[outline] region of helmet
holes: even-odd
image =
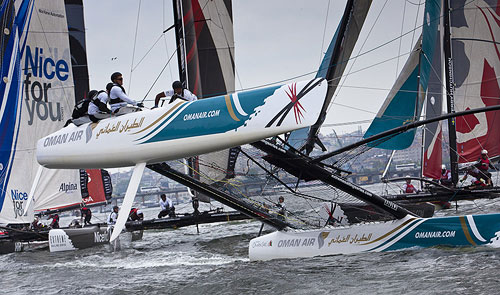
[[[115,209],[119,209],[119,207],[117,206],[113,206],[113,211]]]
[[[446,169],[446,165],[443,164],[441,167],[444,171]]]
[[[119,72],[114,72],[111,76],[111,81],[113,81],[120,76],[121,76],[123,75]]]
[[[173,90],[174,89],[183,88],[182,83],[179,81],[174,81],[172,85]]]
[[[87,98],[91,99],[95,98],[93,97],[96,96],[98,92],[97,90],[92,90],[88,92]]]
[[[106,86],[106,91],[108,91],[109,92],[114,85],[113,83],[108,83]]]
[[[481,154],[488,154],[488,151],[485,149],[484,148],[481,152]]]

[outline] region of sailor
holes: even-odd
[[[56,213],[51,215],[47,218],[49,219],[53,219],[52,220],[50,224],[50,227],[53,229],[58,229],[60,227],[59,224],[59,215]]]
[[[448,168],[447,170],[446,167],[443,163],[441,172],[440,183],[445,186],[450,187],[454,186],[453,185],[452,177],[451,172]]]
[[[119,208],[118,206],[114,206],[113,209],[113,211],[108,215],[107,222],[108,225],[112,225],[116,224],[116,223],[118,216]]]
[[[91,222],[90,222],[92,215],[91,210],[84,205],[86,204],[83,204],[83,207],[81,209],[81,215],[84,220],[84,225],[91,225]]]
[[[124,88],[123,87],[123,77],[120,72],[116,72],[111,75],[111,81],[113,82],[113,86],[110,91],[109,95],[109,99],[111,110],[116,116],[134,112],[142,110],[140,108],[144,107],[143,103],[138,103],[127,96]],[[130,104],[138,107],[131,107],[127,105]]]
[[[480,178],[486,179],[485,180],[488,186],[492,185],[491,177],[491,173],[487,172],[489,168],[495,169],[493,165],[490,162],[488,155],[488,151],[484,149],[481,152],[481,156],[474,166],[478,168],[479,170]]]
[[[276,205],[277,208],[278,218],[283,220],[285,219],[287,214],[286,210],[286,206],[284,202],[284,197],[282,196],[280,196]]]
[[[482,187],[486,186],[486,185],[483,179],[481,179],[482,175],[479,169],[475,166],[471,166],[467,168],[467,171],[463,178],[459,182],[464,182],[470,175],[471,179],[471,184],[469,188],[474,189],[472,188]]]
[[[110,91],[113,86],[113,83],[108,83],[105,90],[98,91],[94,90],[93,96],[91,98],[91,103],[89,104],[88,113],[90,120],[95,123],[102,119],[109,118],[111,115],[111,110],[108,109],[107,104],[109,100],[109,95]],[[90,91],[89,94],[90,96]]]
[[[132,208],[129,214],[129,216],[128,220],[131,221],[135,221],[142,220],[144,219],[144,215],[140,209],[136,208]]]
[[[83,124],[91,122],[90,117],[89,119],[88,112],[89,104],[91,103],[91,99],[92,91],[89,91],[86,98],[85,98],[75,105],[74,109],[73,110],[71,119],[70,119],[65,123],[64,127],[68,126],[71,122],[77,126],[83,125]]]
[[[35,217],[34,220],[31,225],[31,228],[36,231],[40,230],[43,226],[40,222],[38,217]]]
[[[179,81],[175,81],[172,85],[173,89],[164,91],[157,94],[155,100],[155,108],[158,107],[159,102],[161,98],[166,97],[171,97],[169,103],[171,103],[177,99],[178,98],[185,101],[193,101],[197,100],[197,96],[188,90],[183,88],[182,83]]]
[[[158,218],[161,218],[168,215],[170,217],[175,217],[175,208],[171,199],[165,196],[167,195],[163,194],[161,195],[161,199],[159,203],[161,210],[158,215]]]
[[[403,185],[404,194],[405,193],[407,194],[412,193],[417,193],[418,191],[411,183],[411,179],[406,179],[406,184]],[[409,177],[411,176],[406,176]]]

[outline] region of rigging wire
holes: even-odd
[[[327,25],[328,21],[329,12],[330,8],[329,10],[331,0],[329,0],[328,3],[326,14],[324,27],[322,41],[321,49],[320,54],[319,62],[319,66],[321,66],[323,58],[324,50],[324,44],[326,32]]]
[[[132,78],[133,68],[135,53],[137,38],[138,29],[139,23],[139,19],[141,6],[142,0],[140,0],[139,3],[137,15],[136,24],[134,41],[133,48],[131,65],[130,70],[130,77],[129,81],[128,90],[127,90],[130,94],[130,89],[132,82]]]
[[[149,89],[142,100],[141,101],[141,102],[145,102],[144,101],[149,94],[152,89],[155,85],[158,80],[161,76],[163,72],[169,64],[171,60],[177,51],[177,48],[172,54],[165,65],[164,66],[157,77],[154,81]]]

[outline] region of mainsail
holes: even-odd
[[[421,39],[416,45],[395,84],[389,94],[383,105],[363,137],[367,138],[371,136],[418,120],[422,110],[423,103],[427,89],[433,56],[438,25],[440,17],[441,8],[441,4],[439,0],[431,0],[426,2],[424,13],[424,22]],[[398,150],[407,148],[412,144],[415,134],[415,129],[399,135],[398,135],[378,144],[376,147],[385,149]]]
[[[425,126],[424,133],[424,146],[422,160],[423,164],[422,169],[422,175],[434,179],[439,179],[441,176],[442,152],[442,122],[433,122]],[[432,62],[432,70],[429,77],[428,89],[427,93],[425,109],[425,115],[428,119],[437,117],[442,114],[443,88],[442,46],[440,41],[442,37],[438,31],[436,38],[436,45],[434,51]]]
[[[181,81],[200,99],[235,92],[234,45],[232,10],[232,1],[184,0],[178,0],[174,4],[176,20],[176,33],[178,44],[179,70]],[[201,178],[197,174],[193,175],[204,182],[213,183],[234,176],[234,168],[239,150],[233,148],[192,158],[189,162],[192,169],[205,176]],[[198,195],[198,199],[208,201],[208,199]],[[234,102],[238,99],[233,97]]]
[[[329,86],[326,99],[322,109],[322,113],[319,119],[313,126],[292,132],[287,140],[295,149],[300,150],[305,149],[307,154],[311,152],[315,144],[318,140],[317,137],[321,126],[325,119],[328,108],[349,60],[353,49],[356,43],[372,2],[371,0],[349,0],[346,6],[343,17],[330,44],[318,71],[316,78],[322,77],[328,80]]]
[[[500,71],[500,48],[498,44],[500,40],[500,7],[498,1],[487,1],[477,0],[473,1],[458,0],[450,1],[451,9],[450,17],[451,23],[451,38],[453,65],[453,76],[455,84],[454,99],[454,111],[460,111],[496,105],[500,104],[500,89],[498,78]],[[459,162],[469,162],[477,160],[482,149],[488,150],[490,158],[500,155],[500,110],[495,112],[481,113],[457,118],[456,123],[457,145],[457,151],[459,155]]]

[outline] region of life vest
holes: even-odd
[[[76,105],[75,105],[74,109],[72,113],[72,118],[74,119],[82,117],[88,114],[88,107],[91,101],[91,99],[88,99],[88,98],[81,101]]]
[[[132,208],[129,215],[130,216],[138,215],[137,214],[138,209],[136,208]]]
[[[448,176],[450,172],[450,170],[446,170],[445,172],[441,174],[441,180],[448,180]]]
[[[411,193],[415,192],[415,187],[411,184],[407,184],[406,186],[405,193]]]
[[[489,169],[490,161],[487,157],[487,159],[483,159],[482,156],[479,160],[478,170],[479,169],[485,171],[487,171]]]
[[[89,208],[85,207],[83,207],[82,209],[81,207],[81,212],[86,215],[91,215],[91,210]]]
[[[126,102],[121,99],[122,98],[116,97],[118,98],[111,99],[111,97],[109,103],[112,104],[116,104],[124,102]],[[120,88],[123,92],[124,93],[126,94],[125,90],[121,85],[114,83],[113,86],[114,88],[115,86]],[[111,89],[110,92],[111,94]]]

